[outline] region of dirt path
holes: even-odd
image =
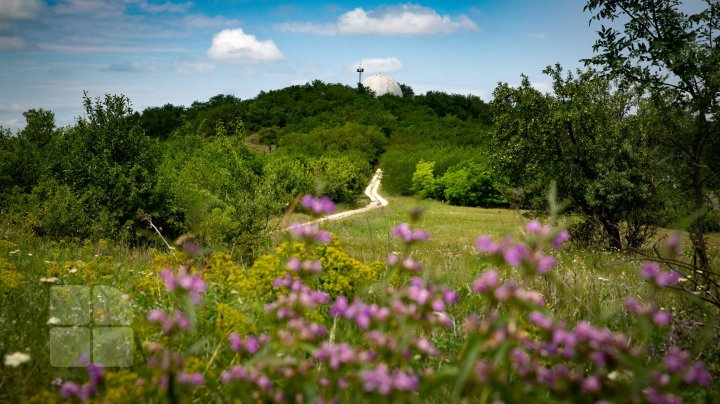
[[[382,176],[382,170],[378,168],[369,183],[364,192],[370,199],[370,203],[364,207],[348,211],[338,213],[306,223],[307,224],[321,223],[327,221],[331,221],[362,213],[388,205],[388,201],[381,197],[378,193],[378,189],[380,185]]]

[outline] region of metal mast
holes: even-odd
[[[362,79],[362,74],[364,71],[364,67],[363,69],[361,65],[360,64],[356,71],[359,73],[359,79],[358,84],[360,85],[362,82],[361,77]]]

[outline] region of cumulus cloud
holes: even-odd
[[[0,50],[18,50],[23,49],[27,46],[25,41],[22,37],[16,36],[0,36]]]
[[[43,11],[46,6],[42,0],[0,0],[0,19],[15,20],[27,20],[36,18]]]
[[[209,62],[205,61],[177,61],[175,64],[175,69],[176,73],[183,75],[201,75],[206,74],[211,72],[215,69],[215,65]]]
[[[337,26],[331,23],[319,24],[308,22],[284,22],[286,23],[275,24],[274,27],[281,32],[290,33],[296,33],[311,34],[332,36],[337,34]]]
[[[402,63],[395,57],[390,57],[386,58],[375,58],[363,59],[353,64],[347,66],[347,72],[356,72],[357,66],[362,66],[366,74],[377,73],[389,73],[401,70],[403,67]]]
[[[475,31],[479,30],[478,26],[468,17],[464,15],[453,17],[446,15],[440,15],[431,8],[410,4],[367,11],[359,7],[340,16],[337,21],[337,30],[343,34],[367,34],[390,35],[414,35],[445,34],[463,31]]]
[[[240,28],[223,30],[213,36],[212,45],[208,50],[207,54],[210,58],[222,61],[241,63],[253,63],[272,62],[284,59],[283,55],[272,40],[258,40],[255,35],[248,35]]]

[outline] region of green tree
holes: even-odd
[[[145,135],[135,119],[128,98],[122,95],[107,95],[103,98],[92,99],[86,95],[83,100],[86,115],[77,121],[76,125],[66,130],[59,142],[63,154],[59,165],[58,182],[70,186],[77,198],[83,200],[86,214],[96,219],[96,236],[107,236],[125,233],[131,236],[135,226],[139,224],[139,213],[150,212],[155,208],[150,203],[156,178],[156,169],[159,159],[157,141]]]
[[[698,269],[705,272],[710,268],[703,226],[706,207],[706,186],[711,181],[717,181],[717,157],[708,154],[720,142],[716,123],[720,88],[720,75],[717,68],[720,63],[720,6],[716,1],[706,1],[705,9],[695,14],[689,14],[681,10],[681,2],[677,0],[659,0],[643,2],[631,0],[589,0],[584,9],[592,14],[591,21],[605,22],[598,32],[598,38],[593,48],[597,55],[585,62],[604,67],[606,72],[627,82],[633,83],[652,93],[657,107],[665,110],[678,109],[692,117],[685,130],[673,130],[657,132],[658,139],[681,152],[689,173],[688,180],[696,215],[692,225],[692,239]]]
[[[524,76],[518,89],[502,84],[496,88],[492,104],[495,112],[494,163],[505,177],[513,180],[516,187],[538,184],[545,190],[551,182],[557,181],[559,196],[570,199],[573,209],[591,223],[596,223],[605,233],[612,247],[622,248],[621,230],[623,224],[635,226],[632,232],[625,232],[627,244],[636,245],[643,241],[636,238],[645,229],[654,225],[652,215],[638,214],[640,210],[654,210],[658,203],[651,168],[652,154],[647,141],[628,118],[628,112],[634,101],[633,93],[621,90],[613,91],[610,82],[591,71],[564,74],[559,65],[543,71],[553,78],[554,95],[543,94],[531,87],[529,80]]]
[[[416,165],[416,169],[412,177],[412,190],[418,197],[422,198],[433,197],[436,185],[436,181],[434,177],[434,170],[435,162],[429,162],[422,160]]]
[[[435,192],[439,194],[442,198],[452,205],[467,206],[494,207],[507,206],[507,202],[501,193],[499,185],[493,173],[486,169],[484,165],[471,161],[467,161],[450,168],[443,176],[437,180],[435,187]]]

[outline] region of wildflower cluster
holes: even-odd
[[[98,389],[102,386],[104,380],[102,368],[94,364],[89,364],[86,368],[88,376],[88,382],[82,385],[71,381],[67,381],[61,384],[59,395],[64,398],[75,398],[83,402],[93,397],[98,393]]]
[[[491,269],[482,273],[471,285],[471,291],[483,295],[494,307],[485,315],[471,315],[463,326],[468,339],[462,356],[474,358],[473,375],[464,388],[469,391],[486,390],[489,382],[500,399],[512,394],[514,383],[521,382],[526,391],[549,391],[557,397],[570,399],[579,393],[585,398],[604,399],[611,392],[631,401],[676,402],[679,398],[672,393],[673,386],[688,384],[708,385],[711,377],[701,362],[690,365],[690,354],[675,347],[671,347],[665,359],[666,371],[650,370],[643,363],[648,354],[648,346],[641,343],[630,343],[633,339],[627,335],[596,327],[585,321],[570,326],[566,321],[555,319],[544,307],[544,299],[540,294],[520,288],[516,281],[511,280],[501,283],[497,271]],[[526,226],[525,242],[513,243],[507,238],[498,244],[488,236],[479,237],[476,241],[477,250],[489,255],[492,262],[520,269],[522,274],[529,275],[537,274],[544,275],[557,263],[553,258],[545,255],[542,249],[545,245],[557,248],[568,239],[566,232],[553,230],[534,221]],[[641,304],[636,299],[629,299],[626,306],[631,312],[649,317],[655,326],[665,327],[673,320],[670,314],[657,308],[654,303]],[[642,276],[659,287],[672,286],[678,281],[676,273],[662,271],[656,263],[643,265]],[[504,315],[499,309],[500,305],[518,314],[522,313],[530,327],[523,328],[517,317]],[[632,378],[650,381],[646,384],[628,382]],[[497,355],[503,353],[505,358],[500,359]]]
[[[248,283],[232,300],[251,300],[258,312],[240,306],[238,317],[253,319],[252,330],[221,326],[222,336],[206,353],[208,359],[203,367],[187,365],[194,360],[173,347],[174,341],[193,335],[198,319],[194,308],[202,302],[207,288],[201,274],[185,266],[160,272],[160,277],[179,307],[172,310],[156,308],[148,312],[148,321],[160,327],[162,343],[145,343],[151,376],[136,382],[166,394],[169,402],[177,402],[182,388],[195,393],[217,389],[225,397],[244,402],[346,402],[362,397],[368,401],[420,401],[424,393],[438,386],[451,401],[470,402],[479,400],[513,402],[540,396],[549,401],[583,401],[678,402],[678,390],[691,385],[708,386],[713,378],[701,362],[693,362],[691,353],[673,345],[656,361],[652,359],[654,348],[642,339],[583,321],[571,322],[556,316],[545,306],[545,296],[527,287],[526,279],[540,275],[544,282],[558,282],[551,271],[558,263],[547,251],[561,247],[568,239],[568,233],[533,220],[527,225],[521,241],[480,236],[474,244],[491,265],[460,290],[451,288],[412,258],[412,247],[430,238],[427,233],[405,222],[390,232],[403,243],[403,252],[390,254],[384,285],[376,285],[367,293],[356,293],[359,281],[349,289],[327,285],[340,285],[341,279],[373,273],[341,252],[331,236],[316,225],[294,225],[289,232],[294,241],[283,244],[276,255],[259,258],[246,274],[235,273],[232,286]],[[643,303],[631,298],[625,306],[656,331],[672,323],[672,315],[651,302]],[[90,374],[90,381],[82,386],[69,382],[61,388],[61,395],[86,400],[96,394],[103,381],[101,372]],[[641,275],[660,289],[678,283],[677,275],[662,270],[658,264],[643,265]],[[316,216],[335,212],[329,199],[305,196],[300,203]],[[458,352],[448,349],[449,340],[463,346]],[[229,312],[230,304],[217,302],[217,307]],[[421,212],[412,211],[415,223]],[[471,311],[462,319],[457,312]],[[453,307],[461,302],[463,311]],[[516,269],[521,277],[511,276]]]

